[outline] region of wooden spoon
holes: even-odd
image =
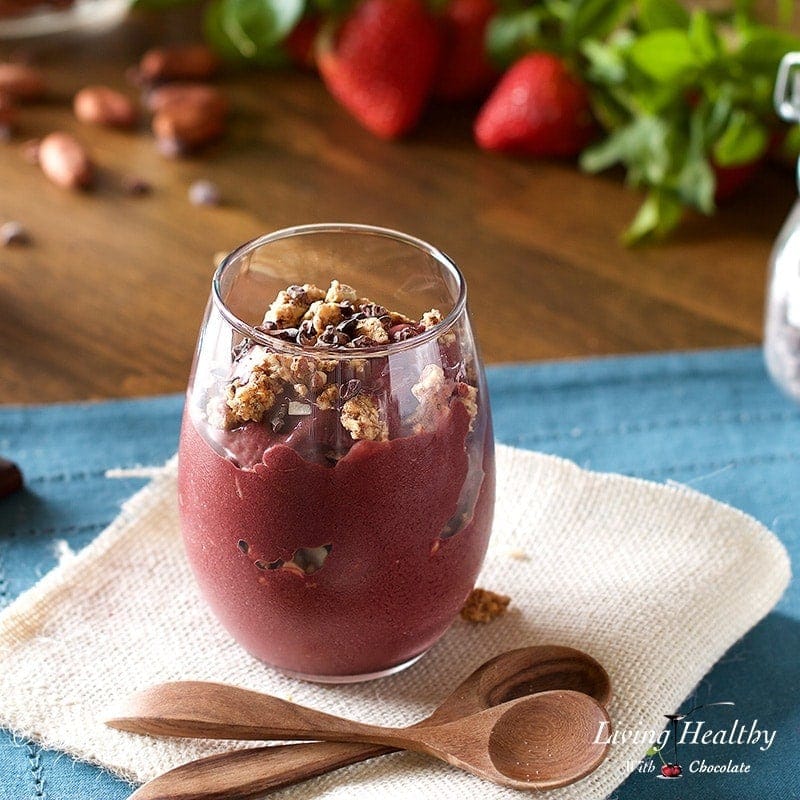
[[[522,789],[548,789],[568,784],[590,773],[604,759],[609,745],[596,742],[600,724],[611,725],[605,709],[592,697],[579,692],[554,690],[512,700],[470,716],[441,724],[398,729],[364,724],[300,706],[281,699],[224,684],[196,682],[182,682],[159,685],[132,696],[107,724],[122,730],[153,735],[260,740],[312,740],[366,742],[427,754],[501,785]]]
[[[275,745],[232,751],[195,760],[164,773],[138,789],[129,800],[255,800],[274,790],[287,787],[340,768],[392,752],[396,749],[358,743],[316,742],[307,744]],[[482,664],[453,691],[430,716],[415,725],[420,726],[451,721],[516,698],[552,689],[570,689],[591,695],[602,705],[607,705],[611,697],[610,679],[602,666],[589,655],[569,647],[545,645],[526,647],[505,652]]]
[[[129,800],[255,800],[274,790],[287,787],[340,768],[392,752],[395,748],[357,743],[316,742],[307,744],[275,745],[227,752],[195,760],[164,773],[138,789]],[[422,726],[447,722],[475,713],[515,698],[553,689],[569,689],[592,695],[603,707],[609,703],[611,696],[610,680],[602,666],[589,655],[569,647],[546,645],[526,647],[505,652],[482,664],[453,691],[430,716],[415,725]]]

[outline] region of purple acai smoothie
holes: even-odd
[[[302,345],[289,352],[246,340],[234,346],[231,365],[221,382],[187,399],[180,442],[179,502],[186,553],[204,596],[229,633],[252,654],[278,669],[308,677],[347,678],[385,672],[425,652],[448,629],[473,586],[488,545],[494,502],[494,456],[491,423],[484,389],[463,352],[456,330],[425,337],[442,319],[432,311],[418,322],[354,296],[353,290],[334,281],[327,293],[312,286],[292,287],[279,295],[265,318],[263,334]],[[391,348],[416,337],[427,340],[424,349]]]

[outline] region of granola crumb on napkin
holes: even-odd
[[[472,590],[460,612],[462,619],[471,622],[487,623],[505,613],[510,602],[510,597],[477,587]]]

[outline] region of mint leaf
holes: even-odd
[[[588,76],[590,80],[598,83],[616,85],[623,83],[627,77],[627,68],[625,60],[618,49],[605,44],[593,39],[589,39],[581,43],[580,50],[589,63],[588,70]]]
[[[682,29],[688,29],[690,16],[679,0],[638,0],[639,21],[644,31],[652,31],[671,28]]]
[[[573,11],[567,20],[563,30],[562,35],[568,49],[573,49],[586,39],[603,39],[616,27],[631,8],[632,0],[578,0],[571,4]]]
[[[714,172],[707,158],[701,153],[688,154],[685,162],[677,177],[676,188],[678,197],[683,204],[693,207],[706,214],[714,213],[714,196],[716,181]]]
[[[617,162],[628,166],[628,182],[637,185],[658,185],[664,181],[670,167],[669,127],[663,120],[654,116],[642,116],[633,120],[630,124],[615,131],[606,139],[584,150],[580,158],[580,167],[586,171],[594,173],[608,168]]]
[[[723,53],[722,45],[711,18],[705,11],[697,10],[692,14],[688,33],[691,46],[700,61],[705,65],[713,64]]]
[[[712,150],[714,161],[721,167],[735,166],[749,163],[761,157],[766,150],[768,144],[769,136],[767,129],[753,115],[739,109],[732,112],[728,125],[720,137],[714,144]]]
[[[305,9],[305,0],[216,0],[206,10],[205,29],[208,39],[223,56],[254,61],[265,64],[279,63],[285,58],[280,44],[301,18]]]
[[[663,29],[645,35],[635,41],[628,51],[628,55],[633,64],[648,77],[657,82],[669,84],[683,80],[699,67],[699,61],[691,44],[688,33],[674,29]]]
[[[677,198],[661,190],[652,190],[648,194],[632,223],[623,235],[623,241],[630,245],[640,243],[649,240],[662,238],[678,225],[683,215],[683,207]]]
[[[714,209],[715,175],[706,155],[706,123],[708,115],[706,107],[701,103],[692,112],[689,122],[689,139],[688,146],[684,148],[675,148],[674,157],[677,176],[670,181],[682,203],[695,208],[706,214],[711,214]]]
[[[535,7],[511,12],[498,14],[492,17],[487,27],[486,36],[486,48],[490,58],[499,66],[503,67],[508,66],[526,53],[540,46],[541,18],[541,11]]]
[[[742,33],[742,42],[735,59],[746,69],[750,71],[768,75],[774,80],[780,61],[787,52],[800,50],[800,38],[787,32],[762,26],[753,25],[747,27]]]

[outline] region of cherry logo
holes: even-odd
[[[670,721],[670,734],[673,744],[673,752],[674,762],[665,762],[662,752],[666,742],[660,747],[653,745],[647,752],[648,756],[658,755],[662,763],[659,778],[664,779],[678,779],[683,777],[683,771],[678,759],[678,722],[686,719],[700,709],[715,706],[734,706],[734,702],[728,701],[714,702],[695,706],[685,713],[663,715]]]

